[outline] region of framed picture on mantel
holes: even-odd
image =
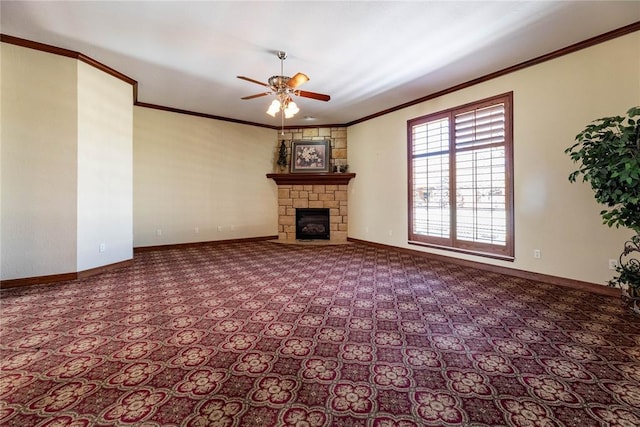
[[[330,168],[330,155],[331,149],[329,140],[312,141],[298,140],[292,141],[291,157],[291,173],[314,173],[329,172]]]

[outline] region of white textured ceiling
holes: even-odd
[[[345,124],[457,85],[621,27],[640,21],[640,1],[323,1],[319,2],[123,1],[3,1],[0,7],[1,33],[80,52],[138,81],[138,101],[278,127],[281,119],[265,115],[271,96],[241,101],[242,96],[263,92],[265,87],[235,78],[239,74],[264,82],[272,75],[279,74],[281,64],[274,53],[280,49],[289,53],[284,65],[284,75],[305,72],[311,79],[300,89],[332,95],[330,102],[302,98],[296,99],[301,111],[285,125]]]

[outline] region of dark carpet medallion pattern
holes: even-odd
[[[300,246],[258,242],[137,253],[132,267],[75,282],[1,290],[0,425],[21,427],[42,426],[392,426],[640,426],[640,322],[617,299],[477,270],[358,244],[335,246]]]

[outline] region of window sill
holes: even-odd
[[[416,241],[408,241],[409,244],[419,246],[432,248],[442,250],[459,253],[477,256],[511,262],[515,262],[515,257],[506,255],[492,253],[473,250],[433,244]]]

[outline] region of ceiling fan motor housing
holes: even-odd
[[[284,76],[273,76],[268,79],[268,83],[272,90],[276,92],[287,91],[285,90],[289,89],[288,83],[290,79],[290,77]]]

